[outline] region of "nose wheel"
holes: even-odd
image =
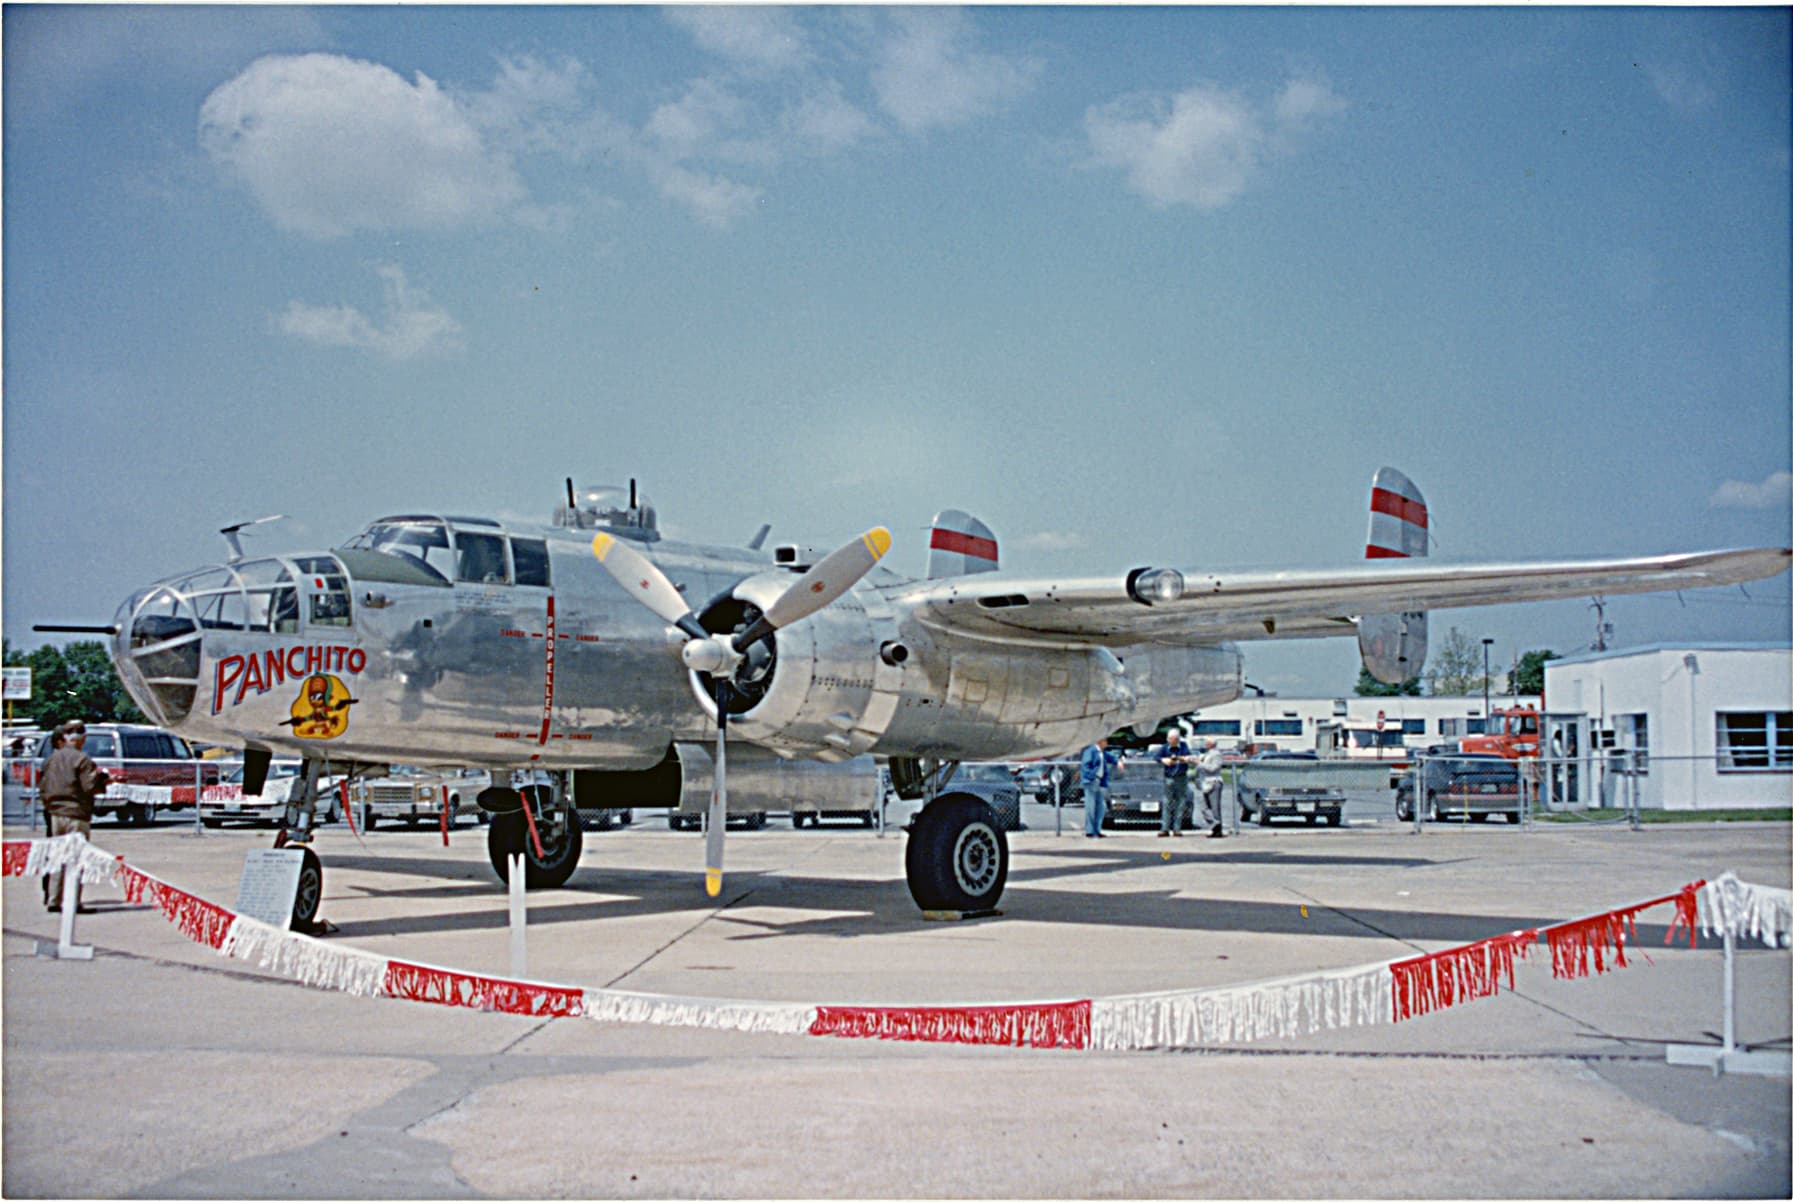
[[[928,804],[912,821],[905,857],[908,886],[917,905],[925,911],[943,910],[974,911],[994,909],[1005,885],[1010,857],[1005,837],[989,804],[968,794],[947,794]]]
[[[528,821],[521,809],[492,815],[488,829],[488,849],[490,861],[500,880],[509,884],[510,856],[521,853],[525,859],[525,886],[531,889],[559,888],[565,884],[576,868],[582,851],[583,835],[581,825],[567,807],[551,811],[538,807],[533,815],[541,849],[538,855],[535,839],[531,838]],[[523,804],[533,804],[526,796]]]

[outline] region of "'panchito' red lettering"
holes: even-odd
[[[225,690],[236,682],[243,669],[243,656],[233,655],[220,659],[216,666],[214,703],[212,711],[215,715],[222,707]],[[226,672],[227,668],[231,669],[228,678]]]

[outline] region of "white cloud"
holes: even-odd
[[[1715,491],[1710,499],[1711,506],[1721,508],[1754,509],[1784,508],[1793,503],[1793,473],[1781,471],[1769,475],[1759,484],[1735,480],[1726,480]]]
[[[1287,130],[1297,130],[1319,118],[1333,115],[1343,111],[1346,106],[1325,81],[1317,79],[1290,79],[1278,94],[1274,106],[1276,121]]]
[[[1677,109],[1688,112],[1696,112],[1710,107],[1716,102],[1718,94],[1706,71],[1699,68],[1675,64],[1644,62],[1642,66],[1653,89],[1661,100]]]
[[[460,351],[460,324],[444,310],[431,305],[427,293],[410,285],[402,269],[390,263],[375,268],[383,283],[384,323],[377,323],[349,305],[316,306],[293,300],[278,319],[278,327],[289,335],[317,345],[366,350],[397,361]]]
[[[1322,80],[1293,78],[1280,89],[1267,116],[1241,94],[1201,83],[1173,95],[1133,95],[1087,109],[1084,124],[1093,164],[1123,170],[1131,187],[1157,208],[1184,203],[1201,209],[1219,209],[1244,193],[1267,157],[1292,150],[1296,137],[1323,118],[1341,112],[1346,105]]]
[[[714,228],[723,229],[751,210],[763,194],[763,189],[670,162],[657,162],[650,165],[650,174],[662,195],[686,207],[697,219]]]
[[[865,113],[845,99],[838,84],[831,83],[809,94],[783,114],[782,121],[785,131],[801,149],[818,154],[836,153],[875,133],[876,127]]]
[[[493,218],[524,197],[524,187],[504,154],[488,146],[468,113],[421,72],[410,83],[385,66],[329,54],[264,57],[210,94],[200,109],[199,140],[211,158],[245,184],[277,226],[319,239],[340,237],[361,230],[448,229]]]
[[[809,54],[803,32],[792,14],[784,9],[750,6],[679,5],[664,10],[668,20],[689,32],[700,47],[744,68],[776,72],[798,67],[808,60]]]
[[[961,13],[949,10],[897,9],[890,15],[895,29],[881,46],[871,80],[880,105],[902,128],[914,134],[936,127],[952,127],[999,110],[1031,88],[1042,67],[1036,60],[980,53],[970,48],[971,27]]]

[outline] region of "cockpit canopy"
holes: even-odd
[[[578,490],[572,506],[562,504],[555,508],[554,525],[577,529],[606,528],[621,536],[650,542],[660,540],[655,507],[644,494],[637,494],[632,487],[597,485]]]
[[[357,579],[444,586],[454,582],[488,585],[550,586],[550,567],[545,539],[507,533],[497,523],[485,518],[403,515],[378,519],[338,549]]]
[[[300,635],[302,625],[307,632],[334,631],[352,625],[353,615],[348,579],[340,561],[332,555],[301,555],[284,559],[264,558],[205,568],[163,581],[128,598],[117,615],[117,662],[134,694],[162,725],[174,725],[190,712],[197,691],[202,639],[207,631],[256,632],[279,635]]]

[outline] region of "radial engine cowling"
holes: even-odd
[[[871,588],[848,593],[815,613],[779,630],[754,647],[736,674],[729,720],[729,731],[782,754],[836,761],[863,753],[874,744],[896,710],[903,669],[879,656],[879,646],[896,638],[895,616]],[[741,581],[730,596],[708,606],[698,617],[705,628],[719,634],[743,629],[792,584],[789,572],[766,572]],[[711,675],[693,670],[690,676],[697,699],[713,719],[717,710]]]

